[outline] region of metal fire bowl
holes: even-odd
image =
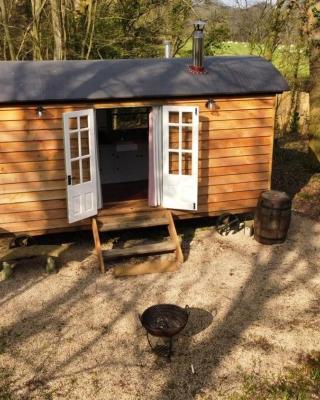
[[[189,314],[187,310],[188,306],[187,305],[185,309],[173,304],[161,304],[152,306],[145,310],[140,318],[141,323],[148,333],[154,336],[163,337],[171,337],[179,333],[186,325],[188,321]]]

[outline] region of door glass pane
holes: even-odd
[[[182,153],[182,175],[192,175],[192,154],[190,153]]]
[[[70,133],[70,146],[71,158],[75,158],[79,156],[78,138],[78,132],[73,132],[75,133]]]
[[[75,160],[77,161],[71,161],[71,165],[72,181],[72,185],[76,185],[80,183],[80,173],[79,160]]]
[[[182,149],[192,149],[192,127],[187,126],[183,126],[185,127],[182,127]]]
[[[179,153],[175,152],[169,152],[169,174],[179,174]]]
[[[80,128],[88,128],[88,117],[86,116],[81,116],[80,119]]]
[[[192,123],[192,117],[193,113],[191,112],[182,112],[182,123]]]
[[[77,121],[77,117],[73,117],[75,118],[69,118],[69,129],[76,129],[78,128]]]
[[[172,149],[178,149],[179,147],[179,127],[177,126],[169,126],[169,148]]]
[[[179,112],[177,112],[169,111],[169,123],[179,123]]]
[[[85,131],[81,131],[81,155],[83,156],[85,155],[89,155],[89,133],[86,129]]]
[[[83,159],[82,160],[82,173],[83,177],[82,182],[87,182],[91,180],[90,165],[90,158],[85,158]]]

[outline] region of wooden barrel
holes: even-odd
[[[291,198],[284,192],[272,190],[261,193],[259,198],[255,214],[254,225],[254,236],[256,241],[263,244],[275,244],[282,243],[285,241],[289,227],[291,218]]]

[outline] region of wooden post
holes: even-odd
[[[46,268],[46,272],[49,274],[56,272],[57,272],[56,267],[56,259],[54,257],[50,256],[47,257]]]
[[[10,263],[6,262],[2,262],[2,265],[1,278],[0,280],[5,280],[10,278],[12,274],[12,265]]]
[[[100,239],[97,223],[96,218],[93,217],[92,220],[92,229],[95,245],[95,250],[97,255],[101,273],[103,273],[105,272],[105,268],[104,261],[102,253]]]
[[[172,240],[176,245],[176,250],[175,252],[177,260],[179,263],[183,263],[184,259],[184,257],[181,249],[179,237],[178,237],[175,226],[171,211],[167,211],[168,223],[168,229],[170,236]]]

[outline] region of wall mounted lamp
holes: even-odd
[[[206,103],[206,108],[210,110],[214,110],[216,109],[216,105],[213,99],[210,98]]]
[[[38,117],[41,118],[43,116],[44,108],[40,105],[36,107],[38,108],[36,109]]]

